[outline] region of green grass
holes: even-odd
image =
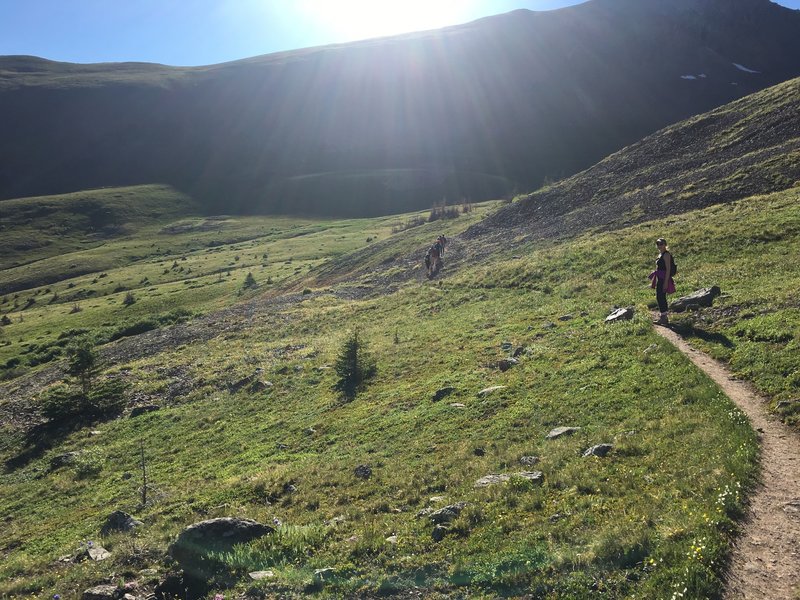
[[[747,492],[756,477],[757,441],[745,418],[711,382],[650,328],[647,306],[653,299],[645,277],[654,259],[654,238],[667,237],[680,264],[679,294],[715,282],[725,291],[718,308],[745,306],[758,317],[717,317],[717,307],[692,316],[695,341],[725,358],[763,387],[772,379],[769,364],[756,358],[760,348],[791,363],[797,330],[789,283],[798,279],[790,257],[798,255],[797,189],[607,234],[594,234],[569,242],[515,247],[484,265],[472,265],[434,282],[408,280],[393,294],[361,301],[344,300],[326,292],[339,281],[369,285],[379,264],[417,248],[443,227],[449,234],[465,226],[471,216],[391,234],[391,227],[406,218],[317,223],[307,235],[237,242],[226,248],[183,250],[195,275],[230,266],[239,285],[250,270],[259,284],[270,271],[250,261],[263,254],[294,257],[290,272],[274,274],[275,286],[314,290],[301,301],[252,315],[248,328],[113,368],[135,394],[167,398],[170,386],[183,381],[187,389],[157,412],[68,432],[44,454],[0,475],[0,514],[8,517],[0,534],[0,597],[70,597],[113,572],[118,579],[143,581],[138,571],[151,567],[166,572],[163,556],[170,541],[186,524],[211,517],[237,515],[284,523],[279,534],[218,557],[234,574],[269,568],[277,574],[273,581],[236,584],[238,592],[254,586],[271,595],[337,597],[385,593],[419,587],[430,597],[486,597],[531,595],[538,598],[668,598],[687,587],[686,597],[715,597],[721,589],[720,576]],[[377,360],[377,374],[354,400],[344,403],[334,389],[334,363],[349,332],[357,328]],[[139,532],[102,540],[114,557],[96,565],[54,562],[86,540],[96,540],[102,520],[113,508],[132,511],[146,523]],[[517,478],[494,487],[474,488],[474,481],[487,474],[529,470],[518,459],[536,454],[545,484],[535,487]],[[441,543],[431,540],[432,524],[418,512],[460,501],[468,502]],[[183,297],[198,311],[234,303],[237,285],[222,282],[218,296],[201,288]],[[21,326],[57,328],[52,305],[8,327],[5,335],[17,340]],[[147,506],[139,507],[138,444],[145,443],[152,493]],[[172,307],[141,288],[129,310],[141,317]],[[102,297],[95,322],[122,315],[121,292]],[[634,321],[606,326],[603,319],[614,305],[637,305]],[[83,452],[80,464],[50,471],[50,458],[66,451]],[[9,428],[0,451],[5,461],[19,454],[24,442]],[[249,377],[273,383],[263,390],[231,392],[230,384]],[[605,441],[615,446],[607,458],[582,458],[582,450]],[[582,427],[574,436],[547,442],[546,433],[560,424]],[[504,373],[495,364],[516,348],[523,348],[519,364]],[[135,264],[108,273],[113,282],[136,280]],[[172,272],[155,284],[162,293],[183,285]],[[314,582],[314,569],[333,568],[331,580]],[[783,381],[780,394],[797,395],[797,382]],[[361,463],[373,468],[366,481],[353,474]],[[433,394],[446,385],[456,390],[436,403]],[[477,392],[493,384],[507,387],[482,398]],[[242,267],[228,264],[237,252]],[[735,346],[718,344],[725,335]]]

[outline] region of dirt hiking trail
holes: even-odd
[[[655,327],[656,332],[668,340],[717,383],[724,392],[746,413],[752,425],[760,434],[761,456],[761,482],[752,495],[747,517],[742,526],[741,535],[736,541],[728,574],[725,600],[797,600],[800,596],[800,437],[766,412],[766,400],[757,394],[749,384],[735,379],[722,364],[692,347],[673,330],[663,327]]]

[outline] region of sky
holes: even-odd
[[[133,61],[152,62],[180,66],[207,65],[287,50],[437,28],[472,21],[479,18],[516,9],[545,10],[580,4],[583,0],[0,0],[0,55],[25,54],[60,61],[83,63]],[[779,0],[779,4],[800,10],[800,0]]]

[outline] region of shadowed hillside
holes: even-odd
[[[794,79],[665,129],[610,156],[591,168],[568,179],[533,193],[522,200],[499,211],[488,220],[472,228],[468,235],[473,236],[497,229],[502,231],[511,228],[539,238],[569,235],[591,228],[611,229],[765,193],[783,190],[800,184],[800,79]]]
[[[385,214],[427,207],[442,200],[480,199],[537,187],[544,180],[568,176],[656,129],[800,74],[800,13],[760,0],[635,0],[594,0],[578,6],[544,13],[520,11],[436,31],[281,53],[208,67],[178,68],[146,64],[71,65],[27,57],[0,58],[0,198],[67,192],[99,186],[164,182],[202,200],[210,209],[351,215]]]

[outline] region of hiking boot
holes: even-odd
[[[662,313],[658,318],[653,320],[653,324],[665,326],[669,325],[669,321],[668,316],[664,313]]]

